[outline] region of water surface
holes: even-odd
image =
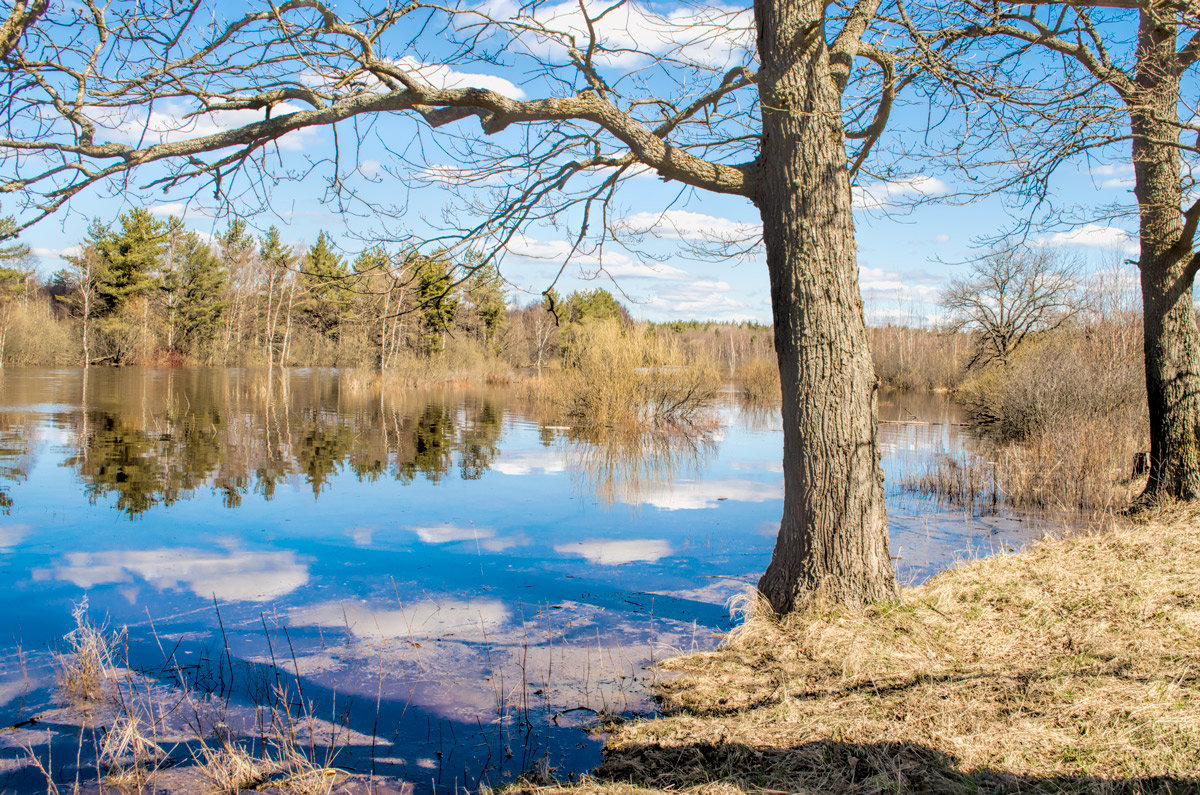
[[[768,563],[783,501],[779,410],[746,409],[731,397],[714,408],[714,425],[703,433],[581,438],[542,415],[515,391],[380,392],[359,376],[328,371],[91,370],[0,370],[0,634],[4,648],[0,693],[6,726],[25,719],[54,700],[47,654],[71,627],[71,606],[86,596],[91,614],[127,631],[132,665],[168,683],[182,672],[191,685],[234,704],[253,705],[285,675],[314,711],[341,727],[339,766],[394,776],[429,792],[496,782],[541,765],[561,774],[594,766],[603,737],[584,730],[609,715],[646,712],[645,683],[653,660],[683,650],[711,647],[729,626],[728,598],[749,588]],[[941,396],[883,397],[880,412],[892,551],[902,581],[916,581],[964,557],[1019,545],[1043,532],[1037,522],[1003,512],[974,516],[910,494],[899,483],[938,455],[972,455],[952,406]],[[29,769],[10,761],[10,776]]]

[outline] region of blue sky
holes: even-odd
[[[339,204],[323,189],[336,143],[333,129],[317,128],[292,133],[267,152],[280,171],[314,170],[306,179],[276,185],[267,198],[270,210],[248,218],[254,228],[279,225],[286,241],[310,244],[320,229],[328,231],[350,257],[364,246],[363,238],[426,235],[440,226],[455,189],[461,189],[464,147],[472,146],[479,125],[474,119],[458,122],[440,139],[411,118],[394,115],[376,119],[357,142],[353,124],[343,121],[336,132],[343,182],[363,200]],[[561,292],[600,286],[621,294],[635,317],[650,319],[769,320],[767,276],[761,251],[733,260],[707,260],[693,251],[707,236],[753,235],[758,223],[756,210],[746,199],[685,190],[645,172],[627,181],[610,207],[610,221],[622,230],[640,232],[637,243],[587,252],[566,266],[556,288]],[[936,297],[941,286],[980,253],[978,241],[1014,223],[1014,214],[995,196],[960,204],[944,198],[959,191],[953,176],[922,174],[922,164],[899,162],[899,176],[883,181],[867,178],[855,191],[860,282],[870,321],[926,322],[937,317]],[[226,222],[215,218],[211,191],[195,183],[185,192],[158,194],[92,191],[75,199],[69,209],[23,234],[49,273],[82,237],[90,217],[112,220],[133,204],[146,204],[155,215],[180,215],[189,227],[212,235]],[[544,39],[526,43],[526,51],[480,62],[472,58],[447,66],[438,61],[447,51],[437,38],[406,41],[395,61],[414,68],[431,86],[484,86],[519,99],[553,92],[553,76],[530,71],[530,57],[556,57]],[[528,303],[555,278],[569,249],[569,230],[545,223],[528,225],[508,245],[500,267],[515,302]],[[717,73],[745,57],[739,37],[697,35],[681,46],[632,5],[604,31],[615,48],[636,46],[647,51],[681,53]],[[1101,209],[1116,203],[1131,206],[1132,169],[1118,150],[1109,159],[1064,166],[1055,179],[1054,202],[1102,217]],[[1101,267],[1135,255],[1129,217],[1030,233],[1029,239]],[[181,123],[181,106],[161,103],[152,115],[134,113],[105,120],[107,136],[128,142],[147,134],[166,140],[201,135],[260,118],[258,111],[232,112]],[[646,56],[617,50],[603,64],[606,77],[637,75],[649,86],[664,85],[665,73]],[[547,7],[547,18],[575,30],[575,3]],[[519,148],[523,131],[505,132],[496,143]],[[899,110],[891,134],[900,135],[914,123]],[[511,12],[504,0],[491,0],[485,7],[498,17]],[[694,8],[677,11],[685,22],[708,19]],[[745,20],[744,11],[717,9],[721,19]],[[394,216],[374,215],[371,206],[394,206]],[[491,180],[482,179],[476,196],[486,199]],[[139,173],[133,183],[148,184],[152,173]],[[249,213],[250,205],[234,202],[234,212]]]

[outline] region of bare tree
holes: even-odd
[[[28,198],[19,218],[24,225],[54,212],[85,188],[144,174],[144,188],[174,190],[203,185],[244,212],[255,201],[265,201],[282,176],[274,143],[297,130],[348,121],[361,133],[383,115],[405,113],[446,134],[439,140],[463,167],[440,173],[467,197],[471,220],[429,240],[431,247],[490,250],[477,264],[487,266],[527,225],[552,219],[573,229],[567,263],[604,243],[612,226],[612,198],[623,181],[646,169],[687,189],[746,197],[762,218],[783,400],[785,498],[774,558],[758,586],[778,611],[790,611],[816,594],[847,605],[892,599],[897,593],[889,553],[875,414],[876,385],[858,286],[850,182],[884,127],[893,91],[892,59],[866,36],[881,0],[861,0],[846,6],[815,0],[755,0],[752,19],[743,9],[683,6],[666,16],[630,3],[562,5],[523,4],[508,17],[489,17],[486,5],[457,9],[417,0],[349,17],[316,0],[290,0],[226,20],[207,18],[208,4],[155,2],[103,6],[87,1],[43,15],[8,56],[0,190]],[[478,65],[507,69],[546,88],[542,98],[516,99],[474,77],[447,78]],[[350,211],[361,197],[346,179],[359,165],[335,148],[325,158],[331,199]],[[225,127],[211,128],[229,113],[241,114]],[[407,150],[397,144],[395,166],[401,167]],[[464,120],[476,121],[485,136],[476,135]]]
[[[1081,308],[1078,267],[1044,248],[1001,250],[973,263],[969,275],[952,280],[941,294],[940,303],[947,311],[954,331],[972,331],[977,337],[976,349],[968,367],[993,362],[1007,364],[1012,354],[1035,334],[1058,328],[1077,315]]]
[[[914,42],[909,71],[912,80],[931,83],[930,93],[961,120],[961,141],[948,158],[971,173],[982,191],[1005,190],[1022,205],[1061,218],[1057,204],[1046,201],[1053,177],[1065,163],[1131,158],[1135,207],[1109,206],[1100,212],[1099,220],[1137,213],[1144,335],[1145,370],[1151,435],[1150,473],[1143,499],[1173,498],[1200,499],[1200,335],[1196,321],[1193,288],[1200,262],[1195,233],[1200,222],[1200,200],[1194,199],[1195,167],[1200,150],[1200,120],[1194,100],[1200,45],[1200,13],[1194,3],[1144,0],[1095,0],[1069,3],[1039,2],[1016,5],[971,1],[900,5],[899,20]],[[1097,220],[1097,215],[1073,215],[1076,224]]]

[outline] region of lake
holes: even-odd
[[[385,392],[358,374],[329,371],[157,370],[0,370],[0,699],[5,727],[40,715],[37,725],[4,733],[0,785],[7,789],[38,781],[21,743],[55,754],[63,781],[95,779],[95,763],[75,765],[82,734],[55,704],[51,654],[72,627],[71,608],[85,597],[91,617],[125,633],[122,654],[141,678],[168,693],[183,680],[233,733],[261,731],[259,707],[286,692],[338,750],[336,765],[405,781],[421,793],[496,783],[528,770],[580,773],[598,763],[605,721],[653,710],[645,690],[656,658],[713,646],[731,625],[728,601],[751,587],[769,560],[783,500],[779,409],[742,407],[732,393],[713,408],[711,427],[697,433],[585,439],[545,416],[517,389]],[[916,582],[962,558],[1022,545],[1046,532],[1046,523],[1000,510],[981,515],[912,494],[902,482],[940,456],[974,456],[953,406],[941,395],[883,395],[879,412],[892,550],[901,581]]]

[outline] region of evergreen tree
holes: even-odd
[[[98,274],[96,288],[100,301],[102,315],[111,315],[123,308],[131,299],[147,297],[157,284],[157,272],[161,265],[169,228],[167,224],[155,218],[144,208],[134,208],[120,218],[121,230],[115,231],[95,220],[89,230],[87,243],[96,247],[103,263],[102,272]]]
[[[227,280],[227,273],[209,247],[195,232],[187,231],[180,235],[174,247],[174,258],[164,280],[164,289],[175,296],[173,316],[168,319],[176,328],[175,338],[181,351],[198,359],[209,358],[213,343],[222,324],[229,302],[224,293]]]
[[[632,322],[628,312],[611,293],[601,288],[572,293],[565,303],[565,311],[559,315],[569,323],[578,323],[588,320],[603,320],[614,319],[626,324]]]
[[[442,256],[426,257],[414,254],[409,263],[414,273],[417,290],[416,298],[424,353],[434,353],[444,348],[444,335],[455,313],[458,302],[452,287],[454,264]]]
[[[337,330],[351,306],[353,298],[348,272],[341,258],[334,252],[328,235],[321,230],[316,241],[306,254],[302,263],[302,271],[306,293],[302,310],[316,329],[323,334],[336,336]]]
[[[503,281],[494,265],[488,264],[477,268],[466,281],[465,286],[462,313],[465,319],[464,328],[481,340],[488,343],[493,343],[506,315],[506,305],[503,289]]]

